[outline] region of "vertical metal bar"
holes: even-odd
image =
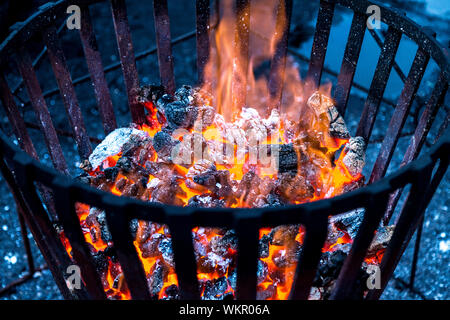
[[[116,37],[120,58],[128,99],[130,109],[133,122],[141,125],[145,119],[145,115],[143,107],[136,100],[137,89],[139,88],[139,81],[132,41],[128,21],[125,0],[111,0],[111,7]]]
[[[344,117],[346,108],[357,65],[366,29],[366,16],[355,12],[353,17],[342,63],[334,93],[334,98],[336,102],[336,106],[340,114]]]
[[[49,112],[44,98],[43,97],[39,82],[31,63],[31,59],[24,47],[19,50],[19,56],[18,67],[24,82],[38,121],[41,131],[44,135],[44,139],[55,169],[65,174],[68,174],[67,164],[64,158],[60,144]]]
[[[177,276],[180,292],[181,299],[186,300],[196,300],[200,299],[199,285],[197,278],[197,266],[194,251],[192,235],[192,230],[191,211],[185,212],[170,208],[171,209],[167,209],[168,219],[168,225],[172,240],[172,247],[174,254],[175,269]]]
[[[413,259],[411,267],[409,287],[412,289],[414,286],[416,272],[418,259],[419,255],[420,246],[424,220],[424,214],[420,219],[419,225],[417,231],[415,244],[414,249]]]
[[[317,272],[317,267],[319,263],[322,252],[322,248],[325,242],[327,235],[327,226],[328,224],[327,215],[321,214],[314,217],[315,218],[310,217],[309,221],[305,224],[306,232],[302,250],[297,266],[293,285],[288,299],[297,300],[304,300],[308,299],[312,284]]]
[[[276,45],[275,52],[272,58],[268,86],[272,102],[269,108],[275,108],[280,111],[283,87],[285,76],[285,72],[287,49],[292,12],[293,0],[280,0],[277,9],[276,32],[281,32],[282,33],[277,44]],[[271,113],[268,109],[266,113]]]
[[[259,217],[249,212],[239,212],[234,215],[235,232],[236,230],[238,241],[237,266],[237,271],[236,298],[240,300],[253,300],[256,298],[257,278],[258,249],[259,241]]]
[[[81,271],[83,280],[90,295],[95,299],[106,299],[106,297],[101,280],[96,271],[95,265],[81,229],[80,223],[75,208],[74,191],[67,185],[67,181],[63,180],[58,176],[53,182],[54,186],[55,202],[56,208],[59,213],[60,220],[62,223],[64,229],[64,233],[67,237],[72,248],[73,257]]]
[[[378,196],[373,195],[369,202],[368,206],[366,207],[364,217],[350,251],[339,274],[336,284],[336,286],[331,295],[331,299],[341,300],[344,299],[352,298],[352,292],[354,292],[354,286],[362,263],[366,255],[367,250],[372,242],[375,232],[385,211],[388,198],[387,194],[376,195]]]
[[[95,94],[99,111],[102,121],[105,134],[109,134],[112,131],[117,128],[117,125],[110,94],[106,80],[100,53],[98,47],[96,37],[93,28],[89,8],[86,4],[81,7],[81,22],[80,37],[82,42],[88,68],[94,89]]]
[[[327,49],[329,36],[333,18],[335,5],[333,2],[325,0],[321,0],[320,3],[312,48],[310,61],[306,79],[307,81],[306,85],[307,87],[306,91],[309,91],[319,87],[322,74],[322,71]]]
[[[57,35],[55,27],[50,27],[44,31],[43,38],[47,48],[47,52],[61,95],[74,136],[75,141],[78,147],[79,154],[82,160],[87,159],[92,151],[92,149],[83,119],[83,118],[71,77],[66,61],[62,47]]]
[[[375,72],[364,107],[360,121],[356,132],[356,136],[362,136],[367,143],[372,131],[381,100],[383,96],[386,86],[400,41],[402,35],[401,32],[390,26],[378,61]]]
[[[432,181],[430,184],[433,165],[420,172],[420,177],[418,174],[413,183],[407,199],[400,214],[393,234],[380,265],[381,272],[381,289],[376,289],[370,290],[366,297],[368,299],[378,299],[381,295],[396,267],[405,249],[407,244],[411,238],[428,203],[436,188],[430,188]],[[433,179],[439,183],[448,165],[448,158],[446,162],[441,160],[440,168],[446,167],[442,172],[437,171]]]
[[[197,61],[198,83],[202,84],[204,80],[204,69],[208,61],[209,57],[210,44],[209,41],[209,28],[210,6],[210,0],[196,0],[196,37],[197,57]]]
[[[158,58],[161,83],[169,93],[173,94],[175,91],[175,82],[174,75],[173,58],[171,44],[170,21],[168,11],[167,0],[153,0],[154,13],[155,29],[158,52]]]
[[[417,52],[404,86],[396,106],[393,116],[392,116],[381,147],[370,177],[369,183],[373,183],[381,178],[385,175],[394,151],[401,132],[416,94],[427,65],[429,59],[429,55],[419,48]]]
[[[131,295],[134,300],[150,300],[151,298],[143,265],[136,251],[130,231],[130,221],[129,208],[123,206],[115,199],[111,196],[108,195],[104,202],[109,204],[105,208],[106,218],[109,230],[111,233],[114,247],[117,253],[121,267],[124,273],[125,279]]]
[[[38,159],[37,153],[27,131],[26,126],[23,119],[20,114],[19,110],[14,100],[13,96],[5,78],[3,72],[0,72],[0,98],[5,109],[8,119],[12,126],[15,135],[21,148],[26,151],[29,155],[35,159]]]
[[[432,93],[428,101],[417,126],[400,166],[403,166],[409,163],[419,155],[437,113],[444,100],[448,85],[443,73],[441,73],[435,85]],[[400,198],[403,188],[391,194],[389,199],[388,208],[383,219],[385,225],[389,222]]]
[[[236,19],[234,44],[234,58],[232,76],[231,91],[233,108],[232,112],[240,110],[246,104],[247,81],[248,69],[249,51],[248,47],[249,43],[250,23],[250,0],[236,0]]]

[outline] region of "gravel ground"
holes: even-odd
[[[410,265],[413,256],[414,238],[408,247],[382,297],[384,299],[450,299],[450,281],[447,275],[450,271],[450,228],[448,211],[450,206],[448,191],[450,184],[450,177],[447,173],[431,202],[426,212],[416,279],[414,290],[407,289],[404,284],[408,282]],[[26,272],[27,265],[14,203],[13,199],[2,177],[0,178],[0,288]],[[128,14],[132,30],[135,53],[154,47],[153,17],[150,4],[133,0],[128,2]],[[62,299],[49,271],[45,270],[37,274],[30,280],[0,297],[0,299]],[[100,4],[94,6],[91,14],[95,19],[94,27],[101,47],[103,64],[107,65],[118,61],[118,57],[109,10]],[[195,40],[190,40],[174,47],[175,70],[177,85],[194,82],[195,68]],[[173,38],[195,28],[194,2],[170,0],[169,7],[172,21],[178,21],[171,25]],[[89,133],[92,137],[103,138],[102,128],[94,121],[98,115],[92,90],[89,85],[85,84],[76,88]],[[123,79],[120,70],[108,73],[107,79],[119,125],[124,126],[130,121],[126,104],[126,97],[123,92]],[[63,31],[63,41],[65,48],[72,48],[66,52],[72,74],[75,78],[87,72],[80,45],[76,34]],[[392,107],[382,104],[373,135],[374,143],[370,144],[367,153],[367,162],[365,174],[369,175],[380,144],[375,142],[380,138],[387,119],[392,115]],[[360,92],[354,90],[350,99],[346,122],[351,132],[355,131],[364,100]],[[150,83],[158,80],[157,61],[155,55],[139,61],[137,65],[142,83]],[[46,100],[57,128],[69,130],[65,114],[61,109],[61,100],[57,95]],[[304,1],[294,7],[293,21],[312,21],[316,14],[316,2]],[[57,85],[47,63],[43,63],[38,72],[44,91]],[[76,164],[79,159],[73,144],[66,138],[61,138],[66,159],[73,159],[70,168],[73,174],[77,173]],[[310,31],[313,25],[298,25],[297,32],[303,40],[298,50],[310,54]],[[398,152],[394,155],[389,171],[395,170],[402,159],[402,155],[410,139],[406,137],[399,140]],[[32,130],[32,137],[43,163],[49,163],[49,157],[38,133]],[[435,71],[426,74],[419,93],[425,95],[430,92],[430,88],[436,76]],[[32,245],[33,255],[38,266],[45,263],[29,234]],[[348,18],[347,13],[339,11],[333,23],[344,24]],[[30,107],[23,107],[23,114],[28,121],[36,121]],[[437,30],[446,30],[449,21],[441,18],[436,25]],[[411,116],[405,126],[404,132],[408,132],[415,126]],[[7,120],[2,114],[1,126],[8,130]],[[441,123],[444,116],[443,111],[438,114],[436,123]],[[327,66],[334,70],[338,70],[338,66],[330,64],[327,56]],[[299,61],[303,75],[306,65],[303,61]],[[331,76],[324,74],[324,80],[336,81]],[[22,99],[27,100],[26,92],[19,92]],[[447,40],[438,34],[438,40]],[[433,127],[432,134],[436,134],[437,128]],[[421,106],[414,104],[413,111]],[[16,80],[13,74],[9,80]],[[420,19],[427,21],[422,15]],[[404,72],[409,71],[406,66]]]

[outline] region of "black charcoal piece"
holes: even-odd
[[[287,172],[296,173],[298,168],[297,155],[297,154],[293,146],[293,144],[283,144],[278,146],[278,151],[279,155],[278,162],[278,169],[279,173],[285,173]],[[274,148],[274,145],[272,145],[272,148]],[[277,145],[275,145],[275,148],[277,148]]]
[[[188,128],[192,127],[197,117],[197,108],[192,106],[187,105],[180,101],[175,101],[165,105],[164,110],[164,114],[167,120],[170,127],[175,128]]]

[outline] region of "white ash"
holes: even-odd
[[[343,161],[344,164],[347,168],[349,172],[352,176],[356,176],[362,172],[365,162],[365,140],[361,137],[353,137],[355,138],[350,138],[343,151],[345,154]]]
[[[97,146],[89,157],[89,161],[91,165],[93,170],[100,166],[105,159],[109,157],[117,154],[122,151],[122,148],[125,143],[129,142],[132,138],[144,141],[144,140],[149,138],[146,132],[137,129],[131,128],[118,128],[112,132]]]

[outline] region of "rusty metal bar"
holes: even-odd
[[[139,88],[139,81],[131,36],[128,21],[125,0],[111,0],[111,7],[116,37],[124,79],[132,119],[134,123],[141,124],[145,121],[144,107],[137,103],[136,98],[137,89]]]
[[[362,136],[367,143],[370,137],[379,107],[382,98],[385,90],[400,41],[402,33],[392,27],[389,27],[385,40],[376,68],[375,72],[364,107],[358,127],[356,132],[356,136]]]
[[[429,60],[429,55],[419,48],[417,52],[399,99],[393,115],[391,119],[382,144],[380,151],[373,168],[369,183],[373,183],[381,178],[385,175],[397,143],[400,134],[405,122],[424,73]]]
[[[81,7],[81,22],[80,37],[82,42],[88,68],[92,82],[96,98],[99,111],[102,121],[105,134],[107,134],[117,128],[117,125],[112,103],[108,86],[106,80],[100,53],[98,47],[96,37],[93,28],[88,5],[85,5]]]
[[[168,209],[168,225],[172,239],[172,249],[174,253],[175,271],[176,271],[180,292],[180,298],[184,300],[196,300],[200,299],[199,285],[197,277],[197,267],[194,250],[192,235],[192,231],[193,226],[190,212],[173,209]]]
[[[246,104],[247,81],[247,77],[249,54],[249,48],[248,50],[250,31],[250,0],[236,0],[235,36],[234,41],[234,58],[231,87],[232,102],[234,110],[239,110]]]
[[[151,298],[143,265],[139,257],[133,244],[133,240],[129,230],[130,223],[128,211],[129,209],[115,202],[114,198],[108,195],[108,199],[104,200],[109,204],[105,209],[107,223],[113,239],[114,247],[117,253],[122,270],[123,270],[126,282],[133,300],[150,300]]]
[[[285,78],[285,71],[287,50],[289,34],[292,12],[293,0],[280,0],[277,9],[276,32],[283,32],[276,46],[274,54],[272,58],[268,86],[272,102],[268,109],[276,108],[280,111],[283,87]],[[271,113],[269,109],[267,113]]]
[[[43,38],[46,45],[48,55],[61,95],[72,130],[74,134],[74,139],[77,145],[79,154],[82,160],[87,159],[92,151],[92,149],[86,130],[83,118],[75,90],[73,86],[70,73],[68,68],[63,50],[54,27],[50,27],[43,32]]]
[[[432,125],[438,111],[444,100],[448,85],[444,78],[444,74],[442,72],[435,84],[433,91],[429,99],[423,112],[407,150],[406,151],[400,166],[404,166],[414,160],[419,154],[426,140],[427,135]],[[389,222],[400,198],[403,189],[399,189],[390,195],[388,206],[383,221],[385,225]]]
[[[340,71],[334,93],[334,98],[336,102],[336,106],[340,114],[344,117],[348,100],[354,77],[366,29],[366,16],[355,12],[353,17],[351,26]]]
[[[329,36],[334,13],[335,3],[325,0],[321,0],[318,15],[315,31],[311,54],[311,58],[306,78],[306,82],[307,92],[319,87],[322,74],[323,66],[327,49]]]
[[[72,248],[72,255],[79,268],[80,268],[82,277],[88,291],[94,299],[106,300],[106,295],[103,288],[101,280],[96,271],[95,264],[91,255],[90,250],[86,242],[82,232],[79,219],[75,207],[75,196],[74,191],[69,187],[65,181],[57,177],[52,183],[56,186],[53,189],[55,196],[55,202],[56,208],[59,213],[60,220],[63,226],[65,235],[68,239]]]
[[[387,194],[378,194],[372,196],[367,207],[365,209],[364,217],[357,234],[350,251],[344,263],[337,279],[336,286],[331,295],[331,299],[335,300],[339,300],[352,298],[352,294],[355,288],[354,287],[363,261],[366,256],[366,253],[371,243],[382,216],[384,212],[388,201]]]
[[[210,48],[209,36],[210,0],[196,0],[196,37],[197,59],[197,71],[198,75],[197,80],[200,85],[204,82],[204,69],[208,61]]]
[[[25,123],[19,112],[19,110],[14,100],[14,98],[8,85],[3,73],[0,71],[0,98],[5,109],[8,119],[11,124],[20,147],[28,153],[32,157],[37,160],[38,158],[37,153],[31,139],[28,134]]]
[[[316,275],[321,255],[321,250],[325,242],[327,235],[327,230],[328,222],[326,214],[321,214],[321,217],[317,216],[309,219],[310,221],[305,224],[306,232],[300,257],[297,266],[294,280],[289,297],[292,300],[304,300],[308,299],[313,281]]]
[[[18,67],[23,79],[38,121],[41,131],[44,135],[45,142],[54,166],[57,170],[65,174],[68,174],[67,164],[64,158],[60,144],[49,112],[45,101],[43,97],[39,82],[31,63],[31,60],[25,48],[21,48],[19,51],[19,56]]]
[[[153,0],[156,41],[158,50],[158,58],[161,83],[169,93],[173,94],[175,91],[175,83],[172,51],[171,44],[170,21],[168,11],[167,0]]]
[[[256,300],[257,280],[257,276],[259,227],[258,223],[259,221],[258,217],[249,212],[241,212],[234,215],[235,219],[235,230],[237,234],[238,241],[237,262],[237,271],[236,298],[239,300]]]

